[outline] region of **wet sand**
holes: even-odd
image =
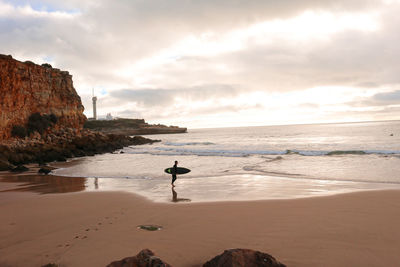
[[[74,184],[75,193],[52,194],[21,192],[20,188],[28,188],[27,184],[18,183],[14,180],[0,182],[0,213],[0,266],[40,266],[51,262],[66,266],[104,266],[112,261],[137,254],[141,249],[149,248],[164,260],[174,266],[200,266],[205,262],[228,248],[248,248],[262,251],[270,254],[289,266],[397,266],[400,261],[400,232],[397,227],[400,223],[400,191],[394,190],[361,192],[324,197],[282,200],[201,203],[154,203],[131,193],[115,192],[78,192],[81,184]],[[163,226],[163,230],[152,232],[138,229],[137,225],[152,224]]]

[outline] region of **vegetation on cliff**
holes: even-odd
[[[144,119],[124,119],[120,118],[122,119],[106,120],[89,120],[84,123],[84,128],[90,129],[93,130],[98,130],[100,131],[104,129],[127,128],[134,128],[134,129],[146,126],[147,124]]]
[[[43,115],[37,112],[30,115],[26,124],[27,125],[13,125],[11,132],[11,135],[14,137],[25,138],[23,137],[29,136],[34,133],[37,132],[40,134],[42,134],[48,129],[56,124],[58,120],[57,116],[53,114],[43,114]]]

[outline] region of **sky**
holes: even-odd
[[[110,112],[114,117],[144,118],[147,122],[198,128],[382,120],[400,119],[400,0],[196,0],[31,0],[0,0],[0,54],[9,54],[21,61],[30,60],[38,64],[49,63],[54,67],[69,71],[73,76],[74,86],[82,100],[87,118],[92,116],[92,89],[98,97],[97,112],[101,117]]]

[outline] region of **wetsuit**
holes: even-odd
[[[173,167],[172,174],[172,185],[174,183],[177,178],[176,176],[177,170],[177,166],[176,163]]]

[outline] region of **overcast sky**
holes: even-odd
[[[400,0],[229,0],[38,0],[34,1],[12,0],[0,0],[0,53],[9,54],[21,61],[30,60],[39,64],[47,62],[56,67],[70,72],[73,76],[74,86],[81,97],[88,117],[92,117],[91,96],[93,87],[98,98],[98,115],[110,113],[114,116],[145,119],[150,122],[184,126],[192,128],[326,122],[400,119]]]

